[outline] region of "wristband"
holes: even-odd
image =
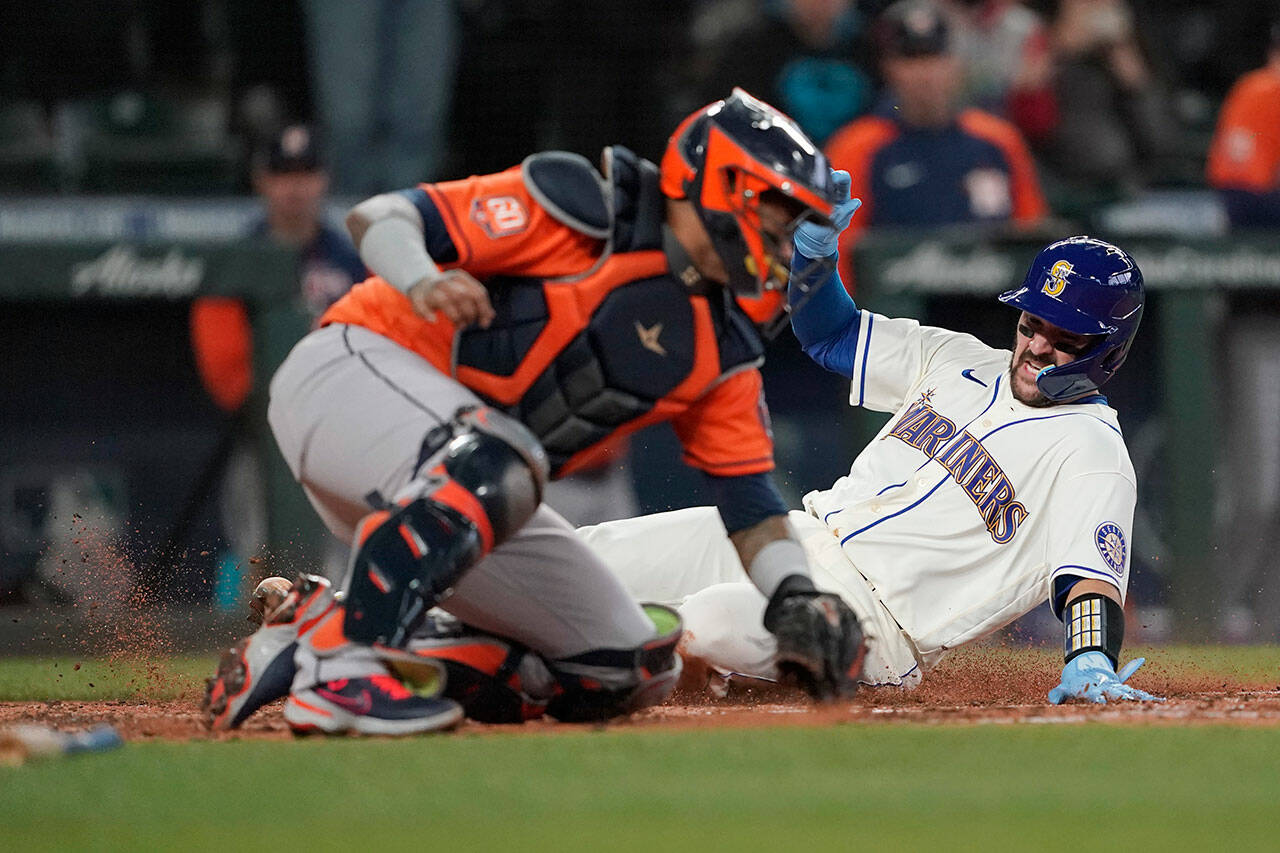
[[[1088,593],[1070,601],[1064,613],[1064,654],[1066,663],[1085,652],[1098,651],[1110,658],[1113,668],[1117,665],[1124,635],[1124,616],[1122,607],[1111,598],[1097,593]]]

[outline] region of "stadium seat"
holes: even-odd
[[[0,104],[0,192],[7,194],[38,194],[54,192],[59,189],[59,178],[53,141],[45,116],[39,104],[31,100]]]
[[[240,146],[226,132],[226,106],[209,99],[172,99],[136,92],[125,92],[90,104],[84,151],[84,170],[80,188],[84,192],[111,194],[160,194],[194,196],[229,194],[238,190]]]

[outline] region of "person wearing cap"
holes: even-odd
[[[885,11],[875,26],[887,93],[876,110],[836,131],[824,148],[834,168],[850,172],[853,196],[863,200],[862,212],[840,238],[844,281],[853,282],[850,247],[864,228],[886,226],[937,226],[971,224],[1032,226],[1047,214],[1031,154],[1014,125],[980,109],[962,108],[963,66],[953,47],[950,26],[939,8],[925,0],[902,0]]]
[[[248,237],[266,239],[299,252],[299,304],[313,322],[334,302],[368,274],[348,236],[325,222],[323,208],[330,180],[317,143],[309,127],[291,124],[274,137],[270,144],[254,155],[251,184],[263,203],[263,213],[249,228]],[[206,389],[218,407],[231,414],[239,411],[252,387],[252,332],[245,308],[239,300],[223,297],[202,297],[193,302],[190,324],[196,366]]]
[[[367,277],[366,269],[349,237],[325,221],[323,209],[330,178],[315,137],[307,126],[292,124],[277,135],[268,149],[258,156],[252,176],[253,188],[264,204],[264,215],[251,230],[255,236],[265,236],[278,243],[302,252],[300,274],[301,297],[308,313],[315,319],[355,284]]]

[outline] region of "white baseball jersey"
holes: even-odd
[[[804,507],[828,526],[849,558],[914,643],[926,670],[946,651],[999,628],[1048,599],[1057,576],[1097,579],[1113,584],[1123,598],[1127,585],[1136,481],[1114,410],[1100,397],[1042,408],[1025,406],[1009,390],[1010,351],[992,349],[971,336],[862,311],[850,403],[896,414],[855,460],[849,473],[828,489],[807,494]]]

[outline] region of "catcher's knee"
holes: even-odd
[[[482,557],[524,525],[537,509],[548,474],[545,452],[527,429],[509,417],[481,406],[460,409],[453,420],[432,430],[423,442],[416,479],[388,506],[363,518],[357,527],[347,588],[347,612],[344,631],[351,640],[403,647],[431,607]]]
[[[664,702],[678,683],[682,665],[677,646],[682,633],[682,620],[675,610],[664,605],[644,604],[644,611],[654,623],[658,636],[640,647],[631,649],[597,649],[569,658],[550,661],[549,666],[560,687],[547,706],[547,714],[566,722],[598,721],[628,714]]]

